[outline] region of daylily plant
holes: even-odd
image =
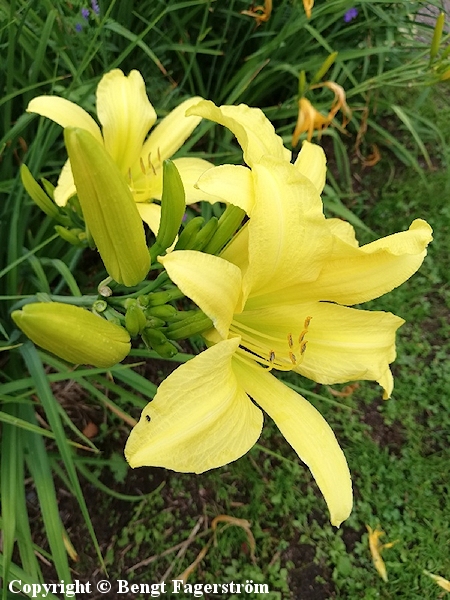
[[[270,370],[295,371],[318,382],[330,384],[360,379],[376,380],[383,386],[385,398],[392,393],[393,381],[389,366],[395,357],[395,332],[404,320],[389,313],[358,310],[347,306],[375,298],[401,284],[421,266],[432,231],[426,222],[416,219],[409,231],[396,234],[359,248],[350,224],[323,216],[320,194],[325,178],[325,158],[318,147],[307,144],[294,165],[289,162],[288,152],[260,112],[244,107],[218,107],[205,102],[196,111],[226,125],[236,133],[249,168],[229,165],[215,168],[197,182],[201,189],[206,179],[208,191],[232,201],[230,175],[235,172],[241,192],[236,201],[251,217],[220,257],[194,251],[175,251],[159,259],[174,282],[212,320],[214,327],[203,335],[209,349],[180,367],[162,383],[153,401],[145,408],[124,449],[130,466],[162,466],[184,472],[200,472],[232,462],[247,452],[259,438],[263,419],[260,407],[274,420],[281,432],[310,469],[327,502],[332,524],[339,525],[350,514],[352,502],[351,482],[346,460],[330,427],[314,407],[272,375]]]
[[[156,113],[147,96],[144,81],[140,73],[133,69],[127,77],[120,69],[114,69],[103,76],[98,85],[96,95],[97,115],[102,127],[82,108],[69,100],[55,96],[40,96],[32,99],[26,111],[47,117],[63,127],[75,127],[87,130],[96,140],[104,145],[128,183],[142,218],[155,232],[160,215],[159,206],[150,203],[152,199],[160,199],[162,192],[162,163],[178,150],[201,121],[201,117],[194,116],[186,117],[185,113],[188,108],[198,103],[201,98],[195,97],[184,101],[159,123],[146,139],[147,134],[156,122]],[[206,199],[194,186],[199,176],[213,165],[203,159],[186,157],[173,160],[185,186],[187,204]],[[76,193],[76,189],[69,160],[61,172],[55,192],[55,202],[62,207]]]

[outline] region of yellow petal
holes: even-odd
[[[58,179],[58,183],[54,191],[54,195],[55,203],[59,206],[65,206],[69,198],[76,194],[76,189],[73,177],[72,168],[71,170],[70,160],[67,160],[62,169]]]
[[[200,97],[193,97],[183,102],[168,114],[153,130],[142,148],[141,157],[146,165],[150,155],[150,161],[154,165],[155,169],[159,168],[164,160],[172,157],[175,152],[183,145],[186,140],[201,121],[201,117],[193,116],[186,117],[186,111],[193,105],[197,104],[201,99]]]
[[[222,202],[240,207],[249,215],[254,203],[254,191],[252,173],[247,167],[235,165],[222,165],[208,170],[200,178],[197,183],[199,189],[215,202]]]
[[[155,397],[143,411],[139,422],[132,431],[125,447],[125,455],[131,467],[144,466],[160,466],[182,472],[201,472],[224,465],[237,459],[247,452],[259,438],[263,419],[261,411],[252,403],[237,381],[231,366],[231,359],[239,344],[239,338],[233,338],[213,346],[178,368],[161,384]]]
[[[420,267],[426,254],[426,247],[432,239],[432,229],[425,221],[418,219],[413,222],[408,231],[394,234],[358,248],[346,243],[336,237],[332,254],[325,264],[319,278],[304,290],[304,299],[327,300],[349,305],[360,303],[376,298],[390,291],[403,283],[413,275]]]
[[[282,139],[276,134],[273,126],[261,110],[257,108],[251,108],[243,104],[236,106],[223,106],[217,107],[213,102],[204,100],[196,106],[191,108],[187,114],[198,115],[216,122],[230,129],[236,137],[243,150],[245,163],[251,167],[267,154],[290,162],[291,152],[284,147]]]
[[[241,273],[238,267],[219,257],[195,251],[175,251],[158,259],[162,263],[171,279],[181,290],[187,296],[196,303],[213,322],[214,326],[223,338],[227,338],[229,328],[239,296],[241,288]]]
[[[253,167],[256,199],[249,224],[249,267],[244,278],[244,297],[249,294],[253,297],[278,291],[299,281],[303,285],[317,277],[331,248],[332,238],[322,213],[322,204],[316,188],[292,164],[266,157]]]
[[[395,360],[395,332],[404,323],[402,319],[390,313],[379,311],[364,311],[322,302],[309,306],[305,309],[312,318],[307,333],[307,346],[301,363],[295,370],[306,377],[323,384],[331,384],[357,380],[376,380],[385,388],[385,397],[391,395],[393,382],[388,365]],[[283,308],[292,315],[291,322],[295,323],[294,309]]]
[[[202,175],[213,167],[212,163],[200,158],[192,158],[184,157],[182,158],[174,159],[173,162],[177,168],[184,186],[186,198],[186,204],[191,204],[200,201],[207,201],[213,203],[218,201],[196,186],[197,182]]]
[[[356,236],[355,230],[351,224],[338,218],[328,218],[326,222],[332,234],[341,240],[350,245],[355,247],[359,246]]]
[[[330,514],[331,523],[338,527],[349,515],[352,508],[352,491],[350,475],[345,457],[332,430],[317,410],[307,401],[269,373],[261,368],[241,360],[235,360],[234,369],[239,382],[247,392],[275,422],[282,434],[309,468],[326,501]]]
[[[154,235],[156,236],[158,232],[161,216],[161,206],[157,204],[153,203],[136,203],[136,206],[143,221],[147,224]]]
[[[139,72],[135,70],[131,71],[127,78],[120,69],[114,69],[102,77],[97,89],[97,111],[99,119],[102,125],[105,147],[124,176],[138,162],[144,140],[149,130],[156,121],[156,114],[147,97],[144,80]]]
[[[99,128],[97,124],[94,120],[86,111],[76,104],[66,99],[54,96],[40,96],[31,100],[27,108],[27,112],[35,113],[48,118],[59,124],[64,128],[69,127],[76,127],[87,130],[98,142],[103,142],[102,136]]]
[[[326,157],[322,148],[316,144],[313,144],[305,140],[294,164],[300,172],[303,175],[309,179],[315,186],[319,194],[321,194],[325,185],[326,179]]]

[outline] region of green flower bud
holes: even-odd
[[[145,344],[150,347],[158,353],[161,357],[166,358],[171,358],[177,354],[178,350],[166,337],[161,331],[154,329],[146,328],[142,333],[142,338]]]
[[[185,201],[185,193],[182,181],[175,164],[169,160],[163,161],[163,188],[161,202],[161,217],[160,224],[155,244],[150,251],[152,261],[159,255],[165,252],[173,243],[179,231],[186,206]]]
[[[217,229],[210,241],[203,249],[204,252],[212,254],[216,254],[228,243],[235,233],[240,225],[245,215],[245,211],[239,207],[229,204],[219,219]]]
[[[56,225],[55,228],[56,231],[62,239],[75,246],[80,247],[86,247],[87,244],[86,235],[84,231],[78,228],[69,229],[60,225]]]
[[[86,130],[70,127],[63,130],[78,197],[86,224],[94,240],[107,271],[114,280],[127,286],[134,286],[144,279],[150,267],[150,258],[146,242],[143,223],[128,185],[112,158],[101,144]]]
[[[98,367],[110,367],[123,360],[128,354],[131,347],[129,334],[125,329],[106,320],[81,307],[56,302],[27,304],[20,310],[14,311],[11,316],[16,324],[34,343],[67,361],[76,364],[88,364]]]
[[[135,336],[146,326],[147,320],[143,311],[141,307],[140,308],[135,300],[133,304],[132,302],[127,308],[125,316],[125,325],[127,329],[131,336]]]
[[[161,319],[165,321],[169,320],[175,316],[178,311],[173,306],[165,304],[167,305],[154,306],[154,307],[147,308],[145,312],[149,316],[153,316]]]
[[[205,222],[203,217],[198,216],[191,219],[186,225],[181,233],[177,242],[175,246],[175,250],[184,249],[188,249],[191,245]]]
[[[217,217],[212,217],[204,226],[199,232],[195,238],[193,242],[188,248],[194,250],[202,250],[210,241],[213,237],[218,227],[218,221]]]
[[[32,199],[44,213],[61,223],[68,223],[68,218],[61,214],[60,211],[51,199],[40,186],[34,178],[26,165],[22,164],[20,171],[21,180],[26,190]]]
[[[170,324],[165,331],[166,337],[173,340],[184,339],[213,328],[213,323],[211,319],[201,311],[196,311],[195,314],[191,315],[184,319]]]

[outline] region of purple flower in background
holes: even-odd
[[[80,23],[76,23],[75,28],[75,29],[77,32],[81,32],[82,30],[82,24]]]
[[[99,6],[97,0],[91,0],[91,3],[92,9],[96,15],[99,15],[100,11]]]
[[[352,7],[345,13],[344,17],[343,17],[345,22],[348,23],[358,16],[358,10],[354,7]]]
[[[87,20],[88,20],[89,16],[89,9],[85,8],[82,8],[81,10],[81,14],[84,19]]]

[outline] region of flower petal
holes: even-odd
[[[201,121],[201,117],[195,116],[186,116],[187,110],[193,105],[197,104],[201,99],[200,97],[193,97],[183,102],[173,110],[156,126],[147,139],[142,149],[141,157],[146,165],[148,160],[153,164],[155,169],[159,168],[164,160],[172,157],[175,152],[183,145],[186,140]]]
[[[247,167],[235,165],[222,165],[208,170],[200,178],[197,183],[197,187],[211,198],[214,198],[213,202],[222,202],[240,207],[249,215],[254,203],[254,191],[252,173]]]
[[[120,69],[114,69],[102,77],[97,88],[97,113],[103,129],[103,135],[106,149],[118,166],[122,174],[126,175],[138,162],[144,140],[149,130],[156,121],[156,114],[147,97],[144,80],[138,71],[132,70],[127,78]]]
[[[388,365],[395,360],[395,332],[405,321],[393,314],[380,311],[365,311],[322,302],[274,306],[245,311],[240,315],[235,315],[234,321],[244,325],[248,331],[252,330],[258,334],[261,347],[266,340],[268,351],[272,349],[276,355],[277,362],[282,363],[308,378],[321,384],[331,384],[357,380],[376,380],[384,387],[387,396],[392,392],[393,382]],[[292,366],[291,353],[297,360],[297,367]],[[306,341],[306,348],[302,352],[302,345]],[[293,347],[288,342],[291,338],[293,342]]]
[[[179,250],[158,259],[164,266],[169,276],[185,295],[192,299],[213,322],[214,326],[223,338],[227,338],[230,325],[241,290],[241,274],[240,269],[231,263],[217,256],[207,254],[196,251]]]
[[[345,457],[332,430],[317,410],[307,401],[269,373],[256,365],[250,367],[250,362],[234,359],[234,369],[239,382],[247,392],[275,422],[283,435],[302,460],[310,469],[327,503],[332,525],[339,526],[349,515],[352,508],[352,489],[350,475]]]
[[[322,212],[322,203],[316,189],[307,178],[300,174],[294,165],[267,156],[252,168],[255,180],[255,195],[256,199],[249,223],[249,267],[244,278],[244,297],[253,297],[278,291],[297,282],[303,287],[304,283],[316,279],[323,266],[323,261],[328,257],[332,242],[332,237]]]
[[[69,198],[76,194],[76,189],[73,177],[72,168],[71,170],[70,160],[68,159],[64,165],[59,176],[57,185],[54,191],[54,197],[55,203],[59,206],[65,206]]]
[[[200,201],[207,201],[213,203],[217,202],[217,199],[196,186],[198,180],[202,175],[213,167],[212,163],[200,158],[194,158],[184,157],[182,158],[174,159],[173,162],[177,168],[184,186],[186,199],[186,204],[191,204]]]
[[[302,175],[308,178],[315,186],[319,194],[321,194],[325,185],[326,179],[326,157],[322,148],[305,140],[294,164]]]
[[[157,204],[153,203],[136,203],[137,208],[142,219],[149,227],[153,234],[156,236],[158,232],[160,223],[161,215],[161,206]]]
[[[426,247],[432,239],[432,229],[425,221],[418,219],[413,222],[408,231],[397,233],[358,248],[336,237],[332,254],[326,262],[318,279],[304,289],[304,300],[326,300],[348,305],[360,303],[376,298],[399,286],[412,276],[420,267],[426,255]]]
[[[143,466],[160,466],[182,472],[201,472],[224,465],[239,458],[252,447],[260,436],[263,419],[262,413],[250,400],[237,381],[231,366],[231,359],[239,344],[239,338],[234,338],[215,345],[176,369],[160,386],[155,397],[143,411],[139,422],[132,431],[125,447],[125,456],[132,467]]]
[[[55,96],[39,96],[31,100],[27,108],[27,112],[35,113],[48,118],[57,123],[64,128],[69,127],[77,127],[87,130],[98,141],[102,143],[103,139],[99,128],[97,124],[94,120],[86,111],[76,104],[66,99]]]
[[[384,387],[384,398],[390,397],[394,383],[388,365],[395,360],[395,332],[405,321],[391,313],[379,311],[365,311],[321,302],[308,306],[308,316],[312,316],[306,337],[307,345],[303,360],[295,370],[306,377],[323,384],[331,384],[357,380],[376,380]],[[294,309],[288,311],[293,315]]]
[[[243,151],[246,164],[251,167],[266,154],[282,159],[289,162],[291,157],[291,152],[284,147],[282,139],[276,134],[273,126],[261,110],[257,108],[251,108],[246,105],[232,106],[225,105],[218,107],[212,102],[204,100],[189,110],[187,114],[200,116],[216,122],[228,128],[236,137]]]

